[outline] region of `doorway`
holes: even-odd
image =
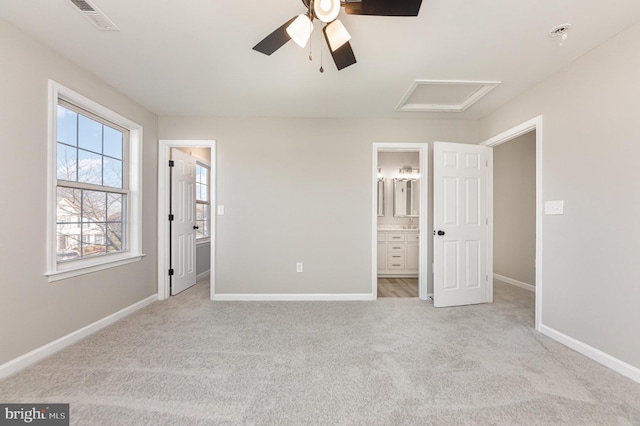
[[[535,271],[535,131],[531,131],[500,145],[493,147],[493,207],[494,221],[493,234],[494,302],[498,302],[531,307],[525,311],[530,314],[522,320],[534,325]]]
[[[417,281],[417,295],[413,290],[395,292],[401,297],[418,297],[423,300],[427,300],[427,267],[428,263],[427,236],[427,219],[428,209],[427,194],[428,176],[426,143],[374,143],[373,156],[372,193],[372,261],[373,266],[372,277],[372,299],[378,299],[378,276],[381,266],[385,272],[394,271],[400,271],[399,282],[391,281],[387,276],[387,290],[395,284],[409,288]],[[379,155],[383,153],[390,153],[402,157],[406,154],[417,156],[416,167],[406,164],[401,165],[394,175],[379,176]],[[389,224],[389,229],[379,228],[379,217],[393,216],[394,208],[402,207],[419,214],[403,214],[407,223]],[[403,191],[404,196],[402,206],[394,206],[394,184],[398,186],[396,190]],[[400,169],[412,174],[411,178],[399,179]],[[379,198],[386,200],[384,210],[379,208]],[[417,280],[411,277],[413,270],[417,270]],[[385,266],[390,261],[394,261],[389,267]],[[395,238],[396,240],[385,241],[389,238]],[[401,277],[405,270],[407,276]],[[389,223],[394,222],[390,218]]]
[[[535,274],[535,130],[493,148],[493,189],[494,237],[493,251],[494,279],[534,292]]]
[[[171,157],[171,148],[177,148],[181,149],[188,148],[198,149],[203,148],[208,148],[210,152],[210,167],[206,184],[208,184],[210,213],[208,226],[210,238],[209,261],[209,272],[208,276],[210,297],[212,301],[215,294],[215,215],[216,197],[216,143],[212,140],[159,140],[158,165],[158,246],[157,250],[158,256],[158,300],[164,300],[170,296],[170,266],[171,262],[170,251],[170,229],[169,225],[170,203],[170,190],[171,186],[169,161]],[[200,278],[207,279],[205,276]]]
[[[542,241],[543,235],[542,224],[543,204],[542,181],[542,115],[532,119],[485,141],[481,144],[490,147],[495,147],[508,142],[516,140],[525,135],[533,136],[535,143],[535,246],[535,255],[533,279],[535,290],[535,329],[539,330],[541,322],[542,280],[541,276],[542,266]],[[489,199],[494,201],[494,174],[490,172]],[[490,219],[491,229],[495,229],[494,224],[495,214],[493,201],[490,205]],[[493,231],[490,235],[490,249],[492,253],[496,250]],[[493,262],[488,265],[489,277],[496,277]],[[508,283],[523,287],[524,281],[513,279]],[[489,280],[489,285],[493,294],[493,280]],[[498,279],[510,278],[499,274]],[[492,169],[493,171],[495,158],[492,158]]]

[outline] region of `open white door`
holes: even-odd
[[[441,307],[485,303],[490,301],[487,290],[488,280],[487,265],[493,255],[489,251],[489,233],[487,193],[489,148],[485,146],[437,142],[434,145],[434,299],[434,307]]]
[[[195,188],[195,177],[196,159],[177,149],[172,149],[172,159],[174,163],[171,174],[171,213],[173,217],[171,224],[171,266],[173,273],[171,280],[171,295],[174,295],[190,287],[196,283],[196,255]]]

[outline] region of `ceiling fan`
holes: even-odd
[[[306,13],[295,16],[274,31],[253,47],[253,49],[266,55],[271,55],[290,40],[294,40],[300,47],[305,47],[313,30],[313,20],[318,19],[321,23],[324,37],[338,70],[341,70],[357,62],[349,41],[351,37],[342,23],[337,18],[340,11],[340,7],[344,7],[347,14],[354,15],[397,16],[417,16],[423,0],[301,0],[307,10]],[[323,72],[322,65],[319,71]]]

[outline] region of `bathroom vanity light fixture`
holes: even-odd
[[[408,167],[404,167],[406,168],[400,168],[399,171],[398,178],[401,179],[419,179],[420,177],[420,171],[419,169],[415,169]]]

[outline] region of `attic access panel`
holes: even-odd
[[[396,107],[396,111],[441,112],[463,112],[486,95],[501,83],[500,81],[453,81],[431,80],[416,80],[412,85]]]

